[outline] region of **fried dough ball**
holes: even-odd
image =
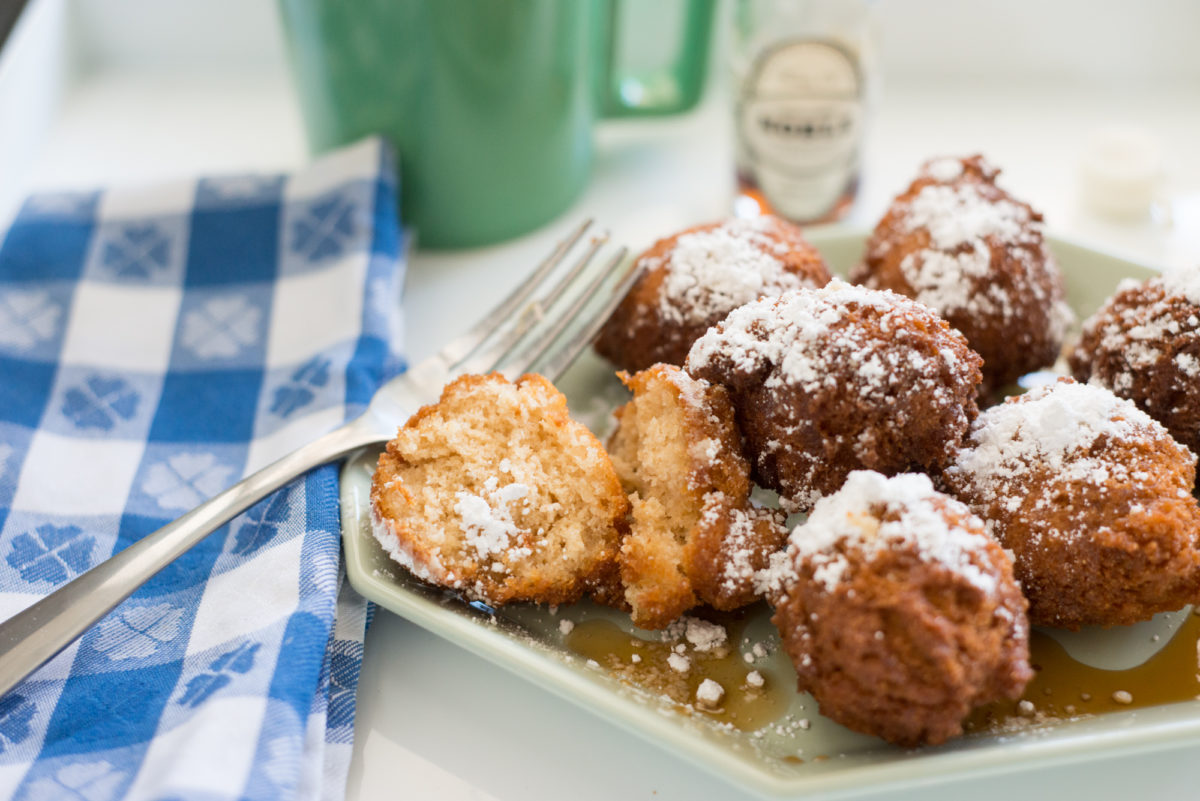
[[[1175,439],[1195,452],[1200,451],[1200,267],[1191,271],[1171,273],[1139,283],[1133,280],[1124,281],[1101,309],[1085,323],[1081,340],[1069,357],[1072,372],[1078,380],[1100,385],[1133,402],[1167,428]]]
[[[1025,374],[1055,362],[1073,315],[1065,302],[1062,277],[1044,241],[1042,215],[994,184],[999,171],[978,155],[967,158],[940,158],[926,162],[908,189],[894,200],[869,239],[864,261],[852,271],[851,280],[876,289],[888,289],[909,296],[932,308],[966,336],[968,343],[983,359],[981,392],[989,395]]]
[[[824,285],[831,277],[820,254],[804,239],[799,228],[779,218],[767,216],[750,219],[734,219],[694,227],[657,242],[639,257],[637,264],[644,271],[600,333],[595,345],[597,352],[619,368],[630,371],[645,369],[656,363],[682,365],[693,342],[736,307],[762,297],[774,297],[789,289]]]
[[[1130,402],[1116,397],[1105,389],[1064,378],[996,406],[978,416],[955,462],[942,474],[946,486],[983,518],[998,541],[1015,554],[1015,573],[1030,604],[1029,617],[1034,624],[1076,629],[1086,625],[1112,626],[1137,622],[1200,600],[1200,510],[1194,497],[1195,457],[1171,438],[1164,428]]]
[[[370,494],[373,533],[393,559],[418,578],[493,604],[521,601],[560,603],[575,601],[613,568],[629,507],[611,461],[598,440],[585,427],[569,418],[565,398],[549,381],[538,375],[524,375],[514,384],[498,374],[463,376],[445,387],[438,403],[421,408],[398,432],[379,459]]]
[[[823,288],[794,290],[777,299],[765,299],[742,306],[697,341],[687,359],[689,373],[728,386],[758,483],[779,491],[787,508],[804,511],[823,495],[836,491],[851,471],[864,468],[890,474],[917,468],[937,468],[948,464],[957,443],[975,415],[980,360],[961,335],[925,306],[895,293],[868,289],[835,279]]]
[[[734,411],[724,388],[690,377],[678,367],[660,364],[634,375],[618,374],[635,396],[615,413],[619,424],[609,443],[611,457],[632,504],[631,532],[623,541],[619,558],[624,598],[636,626],[661,629],[701,602],[726,611],[755,601],[753,573],[767,565],[770,554],[780,549],[787,535],[777,512],[750,506],[750,468],[742,454],[740,437],[734,423]]]
[[[775,558],[763,577],[775,606],[774,621],[797,672],[799,690],[812,693],[823,715],[850,728],[904,746],[940,743],[962,732],[962,722],[977,705],[1019,697],[1030,677],[1026,604],[1014,579],[1010,559],[965,505],[936,491],[926,475],[909,474],[888,478],[872,471],[853,472],[838,492],[819,501],[807,521],[792,532],[787,551]]]

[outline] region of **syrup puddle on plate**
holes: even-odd
[[[1036,674],[1019,701],[995,703],[976,710],[965,723],[967,732],[993,732],[1006,731],[1035,722],[1044,722],[1194,700],[1200,695],[1200,665],[1197,658],[1200,641],[1200,616],[1189,614],[1169,641],[1139,666],[1120,670],[1109,670],[1091,666],[1072,658],[1066,649],[1048,634],[1034,630],[1031,639],[1031,660]]]
[[[1162,639],[1141,647],[1149,655],[1141,664],[1125,669],[1105,669],[1075,659],[1055,637],[1071,640],[1072,633],[1033,631],[1030,644],[1035,675],[1020,699],[994,703],[977,709],[965,722],[965,732],[978,735],[996,734],[1088,716],[1200,699],[1200,616],[1185,611],[1153,624],[1140,624],[1148,644],[1155,635]],[[701,652],[688,645],[684,654],[691,662],[686,672],[673,669],[668,661],[683,639],[665,641],[660,632],[628,630],[605,618],[582,620],[562,639],[567,650],[586,660],[592,660],[615,679],[670,700],[679,713],[700,716],[745,732],[755,732],[785,717],[796,694],[794,674],[762,671],[763,687],[752,687],[747,677],[758,668],[745,660],[741,647],[748,614],[706,612],[700,616],[727,629],[727,643],[717,651]],[[696,702],[697,689],[706,678],[717,682],[725,691],[720,703],[711,709]],[[1099,639],[1108,633],[1126,652],[1131,641],[1130,628],[1088,634]],[[778,649],[778,641],[772,638],[770,650]]]
[[[563,640],[567,648],[584,659],[593,660],[619,680],[671,700],[682,714],[698,714],[743,731],[753,731],[783,717],[796,693],[793,675],[782,680],[771,674],[757,671],[754,665],[747,662],[739,646],[746,628],[746,617],[736,614],[708,613],[705,618],[724,627],[727,636],[724,644],[708,652],[695,649],[684,639],[664,641],[658,632],[626,631],[610,620],[596,619],[579,622]],[[698,687],[706,679],[718,682],[724,691],[721,700],[710,708],[696,702]],[[687,670],[676,670],[669,662],[672,654],[688,659]],[[753,671],[762,677],[762,687],[752,686],[749,679]],[[675,651],[682,643],[683,653]]]

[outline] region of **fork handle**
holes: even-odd
[[[225,523],[277,489],[315,467],[340,458],[361,447],[378,441],[382,438],[360,417],[256,472],[172,522],[146,536],[61,587],[0,625],[0,696],[69,645],[158,572]]]

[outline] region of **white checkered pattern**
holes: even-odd
[[[377,385],[400,367],[395,353],[399,308],[378,298],[398,298],[402,247],[390,155],[378,140],[369,140],[330,155],[298,175],[213,178],[150,187],[30,198],[0,244],[0,561],[0,619],[10,615],[237,480],[339,424],[364,406]],[[255,506],[167,568],[63,653],[0,700],[0,797],[115,799],[341,799],[350,757],[354,701],[368,609],[341,579],[336,467],[318,469]]]

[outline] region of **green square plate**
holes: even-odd
[[[585,603],[551,614],[549,610],[519,605],[502,609],[493,617],[415,581],[389,560],[370,533],[367,496],[378,449],[360,454],[346,463],[341,476],[342,525],[349,580],[362,595],[390,610],[688,760],[738,786],[769,796],[840,795],[1039,767],[1200,742],[1200,701],[1187,701],[1030,726],[1014,732],[973,734],[932,749],[904,750],[849,731],[821,717],[809,696],[790,693],[777,719],[755,731],[741,731],[640,689],[569,649],[559,623],[566,617],[577,623],[602,617],[629,631],[628,617]],[[1052,237],[1049,242],[1066,278],[1069,301],[1080,318],[1094,312],[1123,277],[1144,278],[1155,273],[1149,268]],[[1186,611],[1118,631],[1084,633],[1060,639],[1070,652],[1095,664],[1137,664],[1168,641],[1170,632],[1186,618]],[[607,425],[608,414],[625,396],[607,365],[588,352],[559,383],[581,420]],[[807,231],[836,274],[844,274],[861,256],[866,232],[834,226]],[[754,665],[774,687],[794,687],[794,672],[780,649],[775,647]],[[751,610],[743,634],[752,642],[777,643],[765,604]]]

